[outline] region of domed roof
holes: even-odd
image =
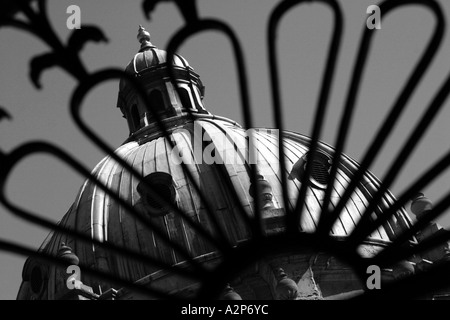
[[[146,70],[163,65],[167,65],[167,51],[159,49],[150,42],[150,33],[141,26],[140,25],[137,37],[141,45],[139,52],[137,53],[126,67],[125,71],[131,74],[138,74]],[[173,66],[177,66],[183,68],[188,68],[192,69],[189,64],[187,60],[180,55],[175,53],[172,62]]]
[[[148,101],[141,100],[133,86],[121,80],[118,105],[129,123],[131,136],[115,153],[141,175],[146,183],[141,182],[110,156],[105,157],[91,172],[100,182],[152,223],[152,228],[141,222],[128,210],[90,180],[85,181],[72,206],[60,222],[61,226],[78,231],[98,241],[111,243],[171,265],[189,266],[188,260],[195,259],[208,266],[215,266],[221,258],[217,247],[192,226],[192,221],[210,234],[216,233],[214,218],[232,246],[251,238],[250,227],[242,215],[241,208],[248,217],[255,216],[255,192],[261,192],[263,226],[267,235],[282,232],[286,229],[285,209],[295,207],[302,182],[308,184],[299,230],[312,233],[316,230],[322,209],[328,176],[334,153],[333,148],[324,143],[318,143],[317,154],[309,159],[310,138],[294,132],[282,132],[286,159],[280,159],[278,149],[280,139],[278,129],[244,129],[232,120],[212,115],[205,110],[202,103],[204,88],[199,77],[181,56],[175,55],[173,61],[177,74],[173,82],[169,79],[166,52],[158,49],[150,42],[150,34],[140,27],[138,37],[142,47],[126,68],[126,72],[134,74],[148,95]],[[132,281],[159,286],[168,292],[178,292],[196,285],[178,278],[174,280],[168,272],[104,249],[100,246],[78,240],[60,233],[50,234],[40,250],[55,257],[64,242],[81,264]],[[42,265],[35,259],[29,259],[24,269],[24,281],[18,295],[23,298],[56,299],[66,290],[67,273],[53,265]],[[330,231],[330,237],[347,237],[358,223],[380,184],[370,172],[366,172],[361,182],[356,188]],[[408,214],[402,208],[387,222],[373,232],[359,248],[361,256],[371,256],[411,225]],[[336,207],[358,167],[357,162],[344,155],[340,161],[329,205]],[[84,276],[83,283],[100,291],[111,288],[111,283],[106,284]],[[394,197],[387,191],[373,216],[394,204]],[[184,217],[170,207],[160,203],[148,190],[147,184],[151,185],[158,195],[185,214]],[[210,208],[210,213],[180,163],[185,163]],[[252,186],[250,176],[250,164],[257,164],[259,188]],[[160,237],[157,229],[175,244],[188,252],[188,259]],[[156,112],[160,115],[168,133],[166,138],[160,130],[153,116]],[[313,161],[310,180],[305,182],[302,176],[307,161]],[[283,203],[282,176],[287,176],[287,203]],[[280,161],[285,161],[286,172],[281,172]],[[157,284],[157,279],[170,278]],[[226,173],[225,179],[219,172]],[[173,150],[170,141],[176,146]]]
[[[146,50],[141,52],[138,52],[131,61],[126,67],[125,71],[131,74],[137,74],[151,68],[166,64],[168,62],[166,61],[167,51],[159,49],[155,47],[151,47]],[[191,68],[188,63],[186,59],[181,56],[175,53],[172,61],[172,65],[184,68]]]
[[[215,214],[232,245],[249,238],[249,228],[237,212],[240,204],[251,217],[254,212],[254,201],[250,193],[249,163],[246,156],[248,132],[230,121],[216,119],[211,116],[199,117],[195,120],[180,126],[170,134],[169,138],[174,142],[206,198],[212,204]],[[92,238],[113,243],[172,264],[180,263],[184,261],[175,251],[106,194],[92,182],[87,180],[82,187],[73,206],[61,221],[62,225],[70,227],[92,236]],[[214,231],[212,224],[204,206],[182,168],[173,161],[173,153],[167,139],[162,136],[153,139],[127,142],[115,151],[144,177],[157,173],[170,176],[176,196],[172,199],[178,207],[208,231]],[[80,242],[57,233],[46,245],[44,250],[50,253],[56,253],[62,241],[72,248],[82,262],[133,280],[155,273],[157,269],[103,250],[95,246]],[[284,208],[281,184],[281,175],[277,148],[279,139],[277,130],[255,129],[258,171],[271,186],[273,195],[272,202],[275,209]],[[130,173],[108,156],[95,167],[93,174],[111,190],[138,210],[147,204],[145,196],[139,188],[139,182]],[[171,211],[160,213],[151,219],[174,241],[186,248],[192,257],[206,257],[218,249],[203,238],[180,216]],[[348,235],[358,222],[379,182],[372,174],[367,173],[363,182],[354,192],[331,231],[331,236],[344,237]],[[301,184],[297,177],[298,161],[305,159],[310,141],[308,137],[292,132],[285,132],[286,160],[289,193],[287,206],[294,207]],[[324,194],[322,175],[327,173],[316,166],[306,197],[301,230],[312,233],[317,226]],[[218,174],[219,166],[200,163],[194,159],[196,142],[202,143],[203,137],[194,135],[197,126],[211,139],[216,153],[221,155],[232,185],[239,197],[239,204],[234,201],[229,190]],[[367,240],[372,244],[377,243],[381,246],[395,237],[396,233],[411,225],[407,213],[401,209],[394,219],[377,229]],[[332,205],[336,205],[357,168],[356,162],[344,156],[337,175],[337,181],[331,199]],[[332,158],[333,148],[320,142],[318,149],[324,158]],[[382,204],[387,207],[395,200],[390,193],[386,193]],[[230,147],[230,143],[238,148]]]

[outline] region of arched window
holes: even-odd
[[[153,113],[158,112],[156,113],[163,112],[165,109],[164,104],[164,100],[162,94],[160,90],[154,90],[150,93],[149,98],[149,100],[151,112],[150,115]]]
[[[130,110],[132,123],[134,128],[134,130],[136,130],[140,128],[140,117],[138,109],[136,104],[133,104]]]
[[[32,269],[30,277],[30,281],[32,292],[36,294],[36,295],[40,295],[43,291],[44,283],[43,275],[39,266],[36,266]]]
[[[192,108],[192,106],[190,98],[188,91],[184,88],[179,88],[179,94],[182,105],[185,108]]]
[[[33,296],[31,298],[36,299],[42,298],[47,288],[48,278],[47,269],[38,263],[36,261],[35,264],[32,268],[30,273],[25,276],[24,281],[27,278],[30,284],[30,288]]]

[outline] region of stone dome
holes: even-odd
[[[256,188],[262,193],[263,223],[267,235],[284,232],[286,207],[292,209],[296,204],[301,184],[307,183],[308,187],[299,228],[302,232],[314,232],[317,227],[334,152],[332,146],[319,142],[317,153],[313,160],[311,178],[306,182],[302,177],[311,140],[307,137],[294,132],[283,132],[286,172],[281,172],[278,148],[280,137],[277,129],[245,129],[232,120],[210,114],[203,107],[203,86],[199,77],[181,56],[175,54],[173,62],[176,73],[174,81],[169,78],[165,51],[156,48],[150,41],[150,34],[140,27],[138,37],[142,47],[124,71],[133,74],[149,96],[148,102],[137,96],[135,88],[124,80],[120,82],[118,105],[128,122],[131,136],[114,152],[133,167],[166,203],[156,200],[147,187],[110,156],[105,157],[92,171],[93,176],[145,218],[153,223],[152,230],[90,180],[85,181],[72,206],[59,223],[63,226],[78,231],[97,241],[110,243],[172,265],[188,265],[189,261],[155,233],[156,228],[188,253],[189,257],[207,266],[217,265],[221,258],[216,247],[191,226],[189,219],[212,235],[216,230],[210,215],[215,217],[228,242],[233,246],[251,238],[250,228],[241,214],[240,207],[248,217],[254,216]],[[77,258],[81,264],[135,282],[155,286],[167,292],[185,292],[197,285],[178,278],[164,270],[59,233],[51,233],[41,247],[40,251],[56,257],[62,244],[70,257]],[[62,299],[67,292],[66,284],[67,273],[56,266],[43,264],[31,257],[26,262],[23,273],[23,281],[18,297],[22,299]],[[381,183],[367,171],[330,231],[330,236],[338,238],[347,237],[355,227]],[[372,233],[360,248],[362,256],[370,256],[383,248],[401,232],[410,227],[411,223],[405,209],[400,209],[395,216]],[[344,154],[341,159],[331,197],[331,207],[337,204],[358,167],[358,163]],[[258,278],[258,286],[264,286],[267,290],[254,289],[250,296],[242,285],[238,293],[244,297],[263,298],[274,297],[269,288],[273,280],[273,274],[268,271],[266,276]],[[111,289],[113,285],[84,276],[82,282],[98,293]],[[213,211],[209,213],[181,164],[185,163]],[[250,164],[256,164],[261,188],[252,187],[250,176]],[[375,215],[394,203],[394,197],[387,191]],[[283,175],[288,177],[288,203],[283,203],[281,180]],[[160,115],[168,133],[164,135],[155,123],[154,112]],[[339,282],[346,270],[334,277]],[[341,293],[330,286],[329,294]],[[293,267],[287,266],[286,272],[294,273]],[[185,213],[186,217],[181,216],[174,207]],[[225,180],[219,173],[226,172]],[[238,199],[231,194],[235,189]],[[169,141],[175,145],[173,150]]]
[[[151,179],[156,173],[171,178],[165,181],[157,178],[159,185],[173,191],[174,196],[166,197],[207,231],[215,232],[204,205],[180,166],[174,160],[176,155],[183,154],[183,159],[201,187],[230,243],[234,245],[250,237],[249,229],[238,213],[238,205],[242,206],[248,216],[253,216],[254,200],[250,191],[249,160],[246,155],[248,132],[232,121],[204,115],[173,129],[168,138],[174,142],[178,149],[174,155],[167,138],[143,135],[140,139],[126,142],[115,152],[142,175]],[[184,259],[126,210],[119,205],[92,182],[87,180],[82,187],[73,205],[60,223],[84,233],[99,241],[112,243],[171,264],[183,264]],[[146,194],[138,187],[140,182],[108,155],[94,168],[93,174],[110,189],[117,193],[137,210],[144,212],[174,241],[187,249],[191,257],[212,263],[217,259],[216,248],[202,237],[180,216],[146,200]],[[62,241],[71,247],[82,262],[103,271],[112,272],[118,276],[136,281],[158,273],[158,269],[60,234],[56,234],[42,247],[45,252],[56,254]],[[276,230],[282,230],[284,211],[278,153],[278,130],[254,129],[256,156],[259,172],[271,187],[271,205],[280,216]],[[363,181],[354,192],[329,234],[335,237],[346,237],[356,225],[380,182],[368,171]],[[298,178],[299,162],[305,159],[310,141],[308,137],[292,132],[285,132],[286,154],[286,168],[288,172],[289,206],[294,207],[301,184]],[[314,166],[307,193],[301,229],[306,232],[313,232],[316,228],[321,209],[324,192],[323,177],[326,173],[319,164]],[[402,230],[410,226],[409,216],[401,209],[396,217],[375,231],[367,240],[366,256],[381,249]],[[337,175],[337,182],[332,195],[332,205],[336,205],[357,168],[357,163],[345,155]],[[211,165],[195,159],[196,142],[200,145],[203,151],[209,148],[202,143],[205,135],[209,136],[215,151],[216,162],[221,157],[223,164]],[[220,180],[218,170],[219,166],[225,167],[231,183],[239,196],[239,204],[234,201],[224,181]],[[333,148],[321,142],[318,149],[324,159],[332,159]],[[382,202],[387,208],[395,198],[387,192]],[[59,279],[55,278],[48,290],[55,293]],[[200,128],[204,137],[195,135],[195,128]],[[89,286],[96,287],[103,285],[86,281]],[[178,289],[174,286],[167,291]]]

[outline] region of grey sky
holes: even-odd
[[[46,71],[41,78],[43,90],[35,90],[28,78],[30,59],[47,51],[47,47],[38,40],[20,31],[1,28],[0,33],[0,70],[0,105],[6,107],[15,119],[0,123],[0,149],[6,153],[25,142],[38,139],[51,142],[68,152],[91,169],[105,156],[80,132],[70,118],[68,104],[70,96],[76,84],[73,78],[56,68]],[[435,24],[431,13],[419,7],[410,6],[386,16],[377,32],[363,81],[345,153],[357,160],[361,158],[431,36]],[[310,132],[332,26],[332,14],[326,6],[320,4],[296,6],[283,20],[278,40],[285,123],[287,129],[306,134]],[[49,0],[49,12],[53,26],[62,39],[67,39],[69,31],[66,27],[66,9],[71,3],[81,7],[81,23],[98,25],[110,40],[109,44],[89,44],[82,52],[83,61],[91,72],[110,66],[123,68],[140,48],[136,38],[138,25],[143,24],[152,36],[152,42],[160,48],[165,48],[171,36],[184,23],[174,4],[160,3],[150,22],[146,21],[141,9],[141,1],[87,1]],[[244,48],[255,124],[259,127],[273,127],[267,63],[266,34],[268,15],[278,0],[198,0],[201,17],[214,17],[227,22],[236,32]],[[19,164],[9,180],[8,196],[16,203],[55,221],[59,220],[69,208],[84,180],[59,161],[47,156],[35,156]],[[223,36],[213,32],[207,32],[190,40],[180,51],[200,75],[206,87],[205,106],[211,113],[242,121],[234,61],[228,40]],[[377,1],[370,0],[340,0],[345,19],[344,35],[322,140],[333,145],[360,37],[367,17],[366,8]],[[450,71],[449,65],[450,37],[446,32],[440,51],[411,100],[405,113],[371,170],[377,177],[382,178],[393,158]],[[116,107],[118,82],[108,82],[90,93],[84,104],[83,113],[86,120],[115,149],[128,137],[127,122]],[[449,136],[450,102],[446,101],[445,106],[391,189],[395,194],[399,194],[427,168],[450,149]],[[37,248],[49,232],[12,216],[4,207],[0,207],[0,238]],[[0,299],[15,299],[20,284],[22,268],[25,258],[0,251]],[[448,172],[423,191],[435,203],[450,190],[448,181],[450,177]],[[450,19],[450,1],[439,1],[446,17]],[[443,225],[450,226],[450,217],[444,217],[438,221]]]

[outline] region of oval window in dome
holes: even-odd
[[[325,189],[327,185],[331,166],[332,161],[330,157],[321,151],[317,151],[312,163],[311,170],[310,181],[313,186],[321,189]]]
[[[327,185],[331,166],[332,162],[331,158],[326,154],[320,151],[316,151],[316,155],[312,161],[310,174],[309,181],[312,187],[320,189],[325,189]],[[306,168],[307,162],[311,160],[309,152],[307,152],[295,163],[290,173],[288,178],[291,180],[297,179],[299,182],[303,182],[303,176]]]
[[[40,296],[42,293],[44,289],[44,277],[40,267],[38,266],[33,267],[33,268],[31,272],[30,279],[30,286],[32,291],[35,295]]]
[[[146,186],[146,184],[160,197],[166,202],[175,205],[176,203],[176,192],[172,177],[170,174],[163,172],[154,172],[144,178],[145,184],[144,182],[138,183],[137,190],[141,197],[143,204],[145,208],[151,215],[156,216],[160,216],[168,214],[170,211],[170,207],[164,203],[156,199],[151,191]]]

